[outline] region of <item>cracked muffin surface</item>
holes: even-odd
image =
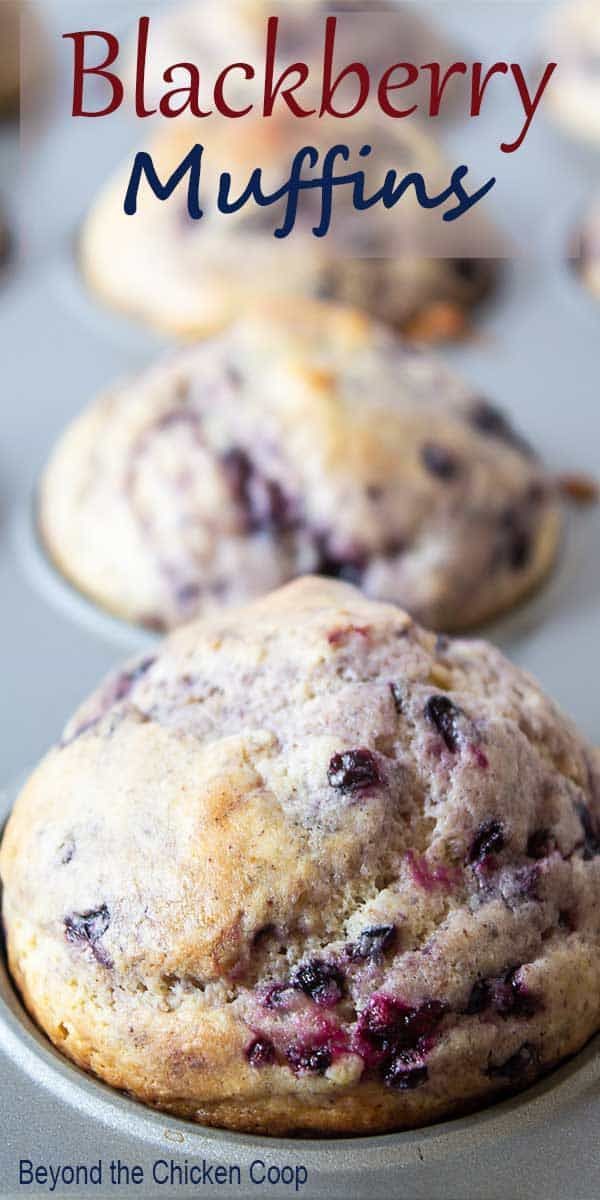
[[[502,413],[432,357],[412,348],[357,313],[325,306],[295,306],[291,314],[265,312],[212,341],[169,357],[134,380],[108,392],[79,417],[59,442],[42,481],[39,516],[42,539],[58,567],[82,590],[114,613],[152,627],[167,628],[227,604],[240,603],[302,574],[317,573],[360,583],[370,596],[400,603],[426,624],[445,629],[469,626],[511,606],[541,579],[555,557],[561,522],[554,484],[534,454]]]
[[[55,1044],[75,1062],[148,1104],[202,1123],[270,1134],[366,1133],[416,1126],[481,1104],[527,1084],[583,1045],[600,1025],[600,758],[531,679],[484,641],[452,640],[424,631],[396,607],[370,602],[349,585],[309,577],[252,605],[178,630],[155,652],[115,673],[81,709],[27,784],[10,819],[0,855],[9,967],[30,1011]]]

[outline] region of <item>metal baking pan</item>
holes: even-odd
[[[472,1115],[409,1132],[382,1136],[316,1140],[247,1136],[202,1127],[150,1110],[86,1074],[59,1054],[29,1018],[11,982],[3,955],[0,959],[0,1039],[7,1070],[5,1081],[19,1080],[19,1103],[26,1099],[37,1130],[43,1124],[43,1147],[36,1158],[29,1123],[21,1129],[15,1152],[3,1145],[0,1149],[0,1180],[18,1189],[20,1158],[33,1166],[93,1166],[100,1162],[105,1190],[94,1195],[120,1195],[122,1190],[110,1186],[110,1164],[118,1159],[127,1167],[141,1166],[144,1174],[144,1197],[198,1195],[198,1183],[185,1183],[195,1167],[197,1179],[220,1167],[225,1183],[203,1194],[244,1197],[261,1195],[364,1199],[368,1180],[368,1194],[375,1200],[396,1196],[479,1200],[483,1196],[545,1196],[550,1200],[568,1195],[556,1186],[564,1170],[564,1150],[555,1130],[577,1118],[580,1146],[593,1147],[597,1107],[592,1101],[600,1083],[600,1034],[578,1055],[525,1092]],[[531,1159],[544,1158],[544,1191],[517,1191],[521,1168],[512,1163],[507,1177],[507,1148],[529,1140]],[[577,1165],[582,1191],[569,1194],[592,1200],[597,1174],[584,1154]],[[18,784],[6,790],[0,800],[0,826],[4,821],[18,793]],[[179,1170],[176,1187],[171,1188],[171,1161]],[[495,1174],[505,1190],[488,1190]],[[5,1103],[10,1093],[6,1083],[3,1091]]]

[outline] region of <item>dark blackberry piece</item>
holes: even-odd
[[[264,1066],[273,1064],[276,1060],[276,1054],[274,1045],[268,1038],[262,1037],[257,1037],[246,1047],[245,1054],[247,1060],[251,1066],[257,1069]]]
[[[73,859],[76,849],[75,841],[73,837],[68,837],[61,845],[58,852],[61,865],[68,865]]]
[[[235,500],[241,507],[245,507],[247,502],[247,494],[252,471],[252,466],[248,455],[240,449],[232,448],[225,453],[222,458],[222,466]]]
[[[509,563],[514,570],[521,570],[525,568],[531,560],[532,554],[532,541],[530,533],[522,527],[516,527],[509,548]]]
[[[326,1044],[312,1046],[308,1043],[297,1043],[290,1046],[286,1052],[286,1058],[292,1069],[297,1073],[311,1073],[323,1075],[332,1063],[332,1052]]]
[[[577,916],[575,910],[561,909],[558,914],[558,927],[568,932],[574,932],[577,928]]]
[[[483,979],[479,979],[473,985],[465,1011],[467,1015],[475,1015],[483,1011],[489,1006],[490,1000],[490,994],[488,982]]]
[[[328,782],[331,787],[344,792],[355,792],[382,782],[377,762],[372,752],[364,748],[360,748],[343,752],[335,755],[331,758],[328,769]]]
[[[382,957],[387,950],[391,949],[396,940],[397,933],[395,924],[369,927],[362,931],[356,942],[351,945],[349,951],[351,959],[356,960],[377,959]]]
[[[502,824],[497,820],[490,820],[481,826],[472,843],[469,852],[468,860],[471,864],[480,862],[489,855],[499,853],[505,845],[505,836]]]
[[[451,265],[453,270],[458,277],[460,279],[467,283],[474,283],[478,281],[480,277],[480,260],[472,258],[459,258],[452,260]]]
[[[317,561],[315,567],[315,573],[328,578],[332,578],[359,585],[361,582],[368,563],[368,557],[361,548],[355,547],[342,555],[334,551],[329,544],[329,537],[320,534],[315,540],[317,555]]]
[[[442,738],[448,750],[453,753],[457,751],[459,743],[457,723],[463,712],[445,695],[439,694],[430,697],[424,706],[424,716],[435,728]]]
[[[428,472],[446,481],[456,478],[460,470],[460,464],[455,455],[441,444],[433,442],[428,442],[423,445],[421,452],[421,461]]]
[[[323,1007],[334,1007],[342,997],[344,989],[344,977],[335,965],[314,959],[299,966],[294,972],[291,979],[291,986],[295,989],[310,997],[315,1003]]]
[[[496,1004],[497,1010],[503,1015],[509,1016],[531,1017],[543,1008],[541,1000],[527,989],[523,983],[517,978],[520,967],[516,966],[510,969],[504,978],[500,1004]]]
[[[490,1078],[503,1078],[516,1081],[528,1072],[537,1059],[537,1050],[530,1042],[525,1042],[512,1056],[503,1063],[498,1065],[489,1065],[486,1072]]]
[[[519,965],[511,968],[501,977],[478,980],[473,987],[466,1010],[467,1015],[473,1015],[490,1008],[503,1017],[531,1017],[543,1007],[539,998],[531,993],[518,978]]]
[[[107,905],[102,905],[98,910],[90,910],[82,914],[71,914],[64,918],[65,936],[69,942],[89,947],[97,961],[105,966],[111,966],[112,963],[103,947],[98,944],[100,940],[109,927],[111,918]]]
[[[424,1084],[428,1078],[428,1068],[418,1061],[412,1061],[408,1058],[398,1057],[385,1070],[383,1076],[385,1084],[393,1090],[412,1090]]]
[[[235,501],[244,514],[247,532],[262,532],[266,531],[281,532],[293,528],[296,523],[290,501],[277,481],[268,478],[259,470],[246,452],[239,448],[232,448],[221,458],[222,465]]]
[[[556,845],[555,839],[548,829],[540,829],[533,832],[528,839],[526,852],[528,857],[538,860],[546,857],[555,849]]]
[[[525,438],[516,431],[506,416],[497,408],[487,401],[482,399],[476,402],[471,410],[469,419],[472,425],[478,432],[503,441],[530,459],[536,456]]]
[[[146,674],[155,662],[155,657],[145,657],[129,669],[124,671],[116,677],[114,684],[114,691],[110,698],[111,702],[119,701],[124,699],[128,696],[136,682]]]
[[[533,543],[531,533],[522,516],[513,509],[507,509],[500,518],[500,536],[499,561],[507,563],[515,571],[524,569],[530,562],[533,551]]]
[[[357,1033],[357,1043],[360,1053],[370,1065],[385,1065],[409,1051],[425,1051],[447,1009],[447,1005],[437,1000],[426,1001],[418,1007],[411,1007],[393,997],[383,994],[374,994],[359,1018]]]
[[[290,992],[292,986],[290,982],[284,982],[282,983],[275,983],[266,987],[261,995],[261,1002],[264,1008],[271,1010],[284,1009],[288,1006],[290,999]]]
[[[588,807],[582,803],[576,804],[576,810],[582,826],[584,836],[583,841],[583,858],[587,861],[597,856],[600,852],[600,840],[592,816]]]

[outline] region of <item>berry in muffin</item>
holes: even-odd
[[[548,18],[544,35],[544,52],[560,65],[547,95],[547,103],[554,121],[569,135],[597,145],[600,141],[600,9],[596,0],[570,0],[553,11]]]
[[[534,453],[504,415],[432,357],[407,345],[354,311],[297,304],[289,311],[259,313],[213,340],[172,356],[97,400],[63,436],[47,468],[41,488],[39,518],[42,539],[53,560],[70,580],[110,611],[153,628],[169,628],[195,616],[252,598],[297,576],[311,572],[360,584],[370,596],[400,603],[426,624],[446,629],[471,626],[514,604],[542,578],[554,559],[561,524],[555,486]]]
[[[447,194],[452,172],[434,142],[412,123],[356,118],[341,124],[331,119],[262,119],[251,115],[240,121],[211,118],[203,124],[182,119],[164,121],[148,147],[154,170],[163,184],[180,168],[196,144],[203,146],[199,185],[192,183],[193,211],[198,203],[200,219],[189,217],[190,174],[182,178],[169,198],[161,202],[142,178],[134,215],[125,215],[124,203],[132,178],[132,162],[110,179],[87,215],[79,245],[80,267],[90,288],[107,303],[169,335],[184,338],[208,337],[264,301],[329,300],[362,308],[367,313],[422,340],[465,335],[471,312],[497,284],[500,241],[478,205],[452,222],[443,222],[440,209],[424,210],[411,183],[402,192],[399,182],[421,174],[429,198]],[[327,204],[317,187],[300,191],[293,230],[286,239],[274,237],[274,231],[285,227],[288,193],[277,202],[259,206],[253,197],[234,212],[218,212],[217,195],[223,175],[231,176],[230,198],[235,202],[244,195],[256,169],[260,169],[262,194],[269,197],[289,185],[294,158],[305,147],[313,147],[320,155],[315,166],[302,162],[301,180],[321,178],[325,153],[340,142],[349,148],[349,160],[336,163],[335,176],[364,172],[364,195],[369,198],[380,192],[390,171],[396,172],[398,200],[390,209],[381,202],[356,212],[353,186],[335,185],[331,226],[326,236],[315,236]]]
[[[600,1024],[600,758],[533,682],[486,642],[436,638],[394,607],[368,601],[350,585],[305,578],[248,607],[179,629],[148,659],[126,667],[85,704],[27,784],[10,819],[0,855],[9,966],[27,1006],[54,1043],[73,1061],[148,1104],[201,1123],[269,1134],[371,1133],[420,1125],[480,1105],[528,1084],[583,1045]]]

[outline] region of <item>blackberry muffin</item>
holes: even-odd
[[[587,214],[577,235],[575,245],[576,255],[575,266],[583,283],[597,299],[600,299],[600,199],[596,201]]]
[[[5,218],[5,214],[2,207],[0,207],[0,273],[5,266],[10,253],[10,236],[7,224]]]
[[[597,0],[572,0],[552,13],[546,31],[544,50],[560,66],[547,93],[547,102],[555,121],[570,135],[596,144],[600,143],[600,9]]]
[[[302,574],[313,573],[355,581],[372,597],[397,601],[430,626],[447,629],[471,626],[514,604],[543,578],[556,554],[562,522],[554,484],[533,452],[502,414],[429,354],[410,346],[354,311],[321,305],[294,305],[289,314],[265,310],[216,338],[170,355],[136,378],[104,394],[77,419],[59,441],[42,480],[39,504],[40,535],[52,560],[77,587],[113,613],[152,628],[165,629],[222,606],[244,602]]]
[[[162,95],[165,89],[164,71],[166,65],[184,61],[198,63],[205,78],[213,80],[232,59],[259,64],[264,61],[268,17],[279,17],[277,42],[278,60],[282,68],[299,58],[308,63],[312,73],[298,95],[300,100],[315,96],[322,65],[326,16],[337,16],[335,60],[340,70],[358,57],[368,66],[376,82],[395,60],[414,62],[452,62],[461,57],[444,34],[432,28],[417,15],[412,2],[402,4],[397,0],[228,0],[227,4],[212,0],[200,5],[188,0],[153,18],[147,49],[145,83],[148,94]],[[233,103],[247,104],[251,98],[260,103],[263,86],[259,77],[248,81],[240,71],[227,80],[227,98]],[[411,103],[428,101],[427,84],[419,81],[411,89]],[[457,101],[461,84],[456,80],[445,96],[444,113],[448,102]],[[130,53],[129,77],[135,81],[137,58],[137,40]],[[343,107],[344,84],[336,91],[336,103]],[[346,107],[352,108],[355,93],[349,89]]]
[[[202,218],[189,218],[186,183],[166,203],[158,200],[145,182],[141,184],[135,216],[126,216],[123,204],[131,172],[131,162],[107,183],[84,223],[79,248],[80,266],[88,286],[106,303],[170,336],[193,338],[211,335],[264,300],[317,299],[356,305],[381,320],[425,340],[465,335],[471,311],[494,289],[499,273],[500,241],[476,206],[457,221],[443,223],[440,209],[423,210],[411,188],[391,211],[380,204],[362,213],[353,209],[351,188],[341,188],[333,197],[333,223],[325,238],[312,234],[322,218],[319,188],[300,193],[295,227],[286,239],[273,237],[283,221],[288,200],[260,207],[253,200],[226,216],[217,210],[217,190],[222,172],[231,173],[233,198],[239,198],[259,163],[264,194],[273,194],[287,181],[296,152],[311,145],[323,152],[340,142],[339,122],[262,120],[220,121],[214,117],[201,128],[184,120],[163,122],[149,148],[158,177],[167,180],[198,141],[203,145],[201,198]],[[447,191],[450,172],[434,142],[412,124],[375,126],[356,119],[344,135],[351,159],[335,172],[362,169],[366,176],[365,195],[374,195],[391,169],[401,178],[413,172],[423,173],[430,196]],[[368,158],[359,156],[363,145],[372,147]],[[302,178],[316,174],[304,165]]]
[[[2,0],[0,7],[0,118],[13,114],[18,109],[20,64],[20,6],[17,0]]]
[[[600,757],[533,682],[486,642],[436,638],[396,608],[368,601],[346,583],[305,578],[246,608],[180,629],[151,657],[129,664],[85,704],[23,790],[6,830],[0,857],[9,968],[29,1010],[59,1049],[76,1063],[145,1103],[198,1122],[256,1133],[321,1135],[372,1133],[420,1125],[487,1103],[530,1082],[582,1046],[600,1024]]]

